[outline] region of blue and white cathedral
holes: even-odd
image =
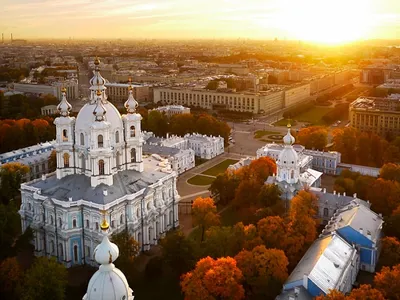
[[[130,87],[128,99],[125,103],[126,114],[121,115],[114,105],[107,100],[106,81],[99,72],[99,60],[95,59],[94,75],[90,82],[90,101],[82,107],[76,118],[70,116],[71,106],[67,101],[65,89],[58,107],[60,115],[54,122],[56,126],[56,142],[55,146],[57,162],[56,172],[21,185],[22,202],[20,212],[23,232],[29,225],[34,231],[35,254],[39,256],[53,256],[68,267],[85,263],[95,265],[93,251],[103,238],[101,231],[102,210],[107,213],[110,234],[126,230],[139,242],[142,250],[147,250],[153,245],[170,229],[179,225],[178,216],[178,203],[180,198],[176,189],[177,174],[169,168],[159,165],[157,160],[142,155],[143,136],[141,130],[141,115],[136,112],[137,104]]]

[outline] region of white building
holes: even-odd
[[[290,125],[288,125],[288,133],[283,137],[284,147],[280,152],[276,160],[277,170],[276,176],[269,176],[266,183],[278,185],[282,192],[282,197],[286,200],[290,200],[299,191],[305,187],[319,187],[320,185],[322,173],[308,167],[312,161],[311,157],[304,155],[299,156],[293,145],[295,141],[294,137],[290,134]]]
[[[248,158],[242,158],[237,162],[236,163],[231,165],[227,168],[228,172],[230,172],[232,173],[242,168],[242,167],[250,165],[254,158],[246,157]]]
[[[203,159],[211,159],[219,155],[224,153],[224,139],[221,137],[210,136],[198,134],[187,134],[183,137],[188,140],[188,148],[195,150],[195,155]]]
[[[223,153],[224,153],[224,139],[219,136],[217,137],[198,134],[194,133],[195,134],[187,134],[183,137],[173,135],[166,138],[159,138],[152,136],[147,135],[146,143],[150,145],[156,145],[173,148],[181,149],[183,150],[190,149],[194,150],[196,156],[205,159],[211,159]]]
[[[58,110],[57,109],[57,105],[49,105],[41,107],[41,115],[47,116],[52,115],[53,115],[57,114]]]
[[[27,181],[39,178],[44,174],[49,173],[49,158],[56,142],[57,141],[50,141],[12,151],[5,153],[0,154],[0,167],[4,164],[12,162],[17,162],[25,165],[29,167],[30,171],[22,181]]]
[[[173,170],[180,174],[190,169],[195,167],[195,155],[194,150],[190,149],[182,149],[170,147],[166,147],[157,145],[143,144],[143,155],[153,155],[154,158],[160,157],[160,161],[163,158],[168,160]]]
[[[325,174],[331,174],[338,175],[340,170],[338,167],[341,162],[341,153],[334,151],[328,151],[330,152],[322,151],[305,149],[303,145],[293,145],[293,149],[296,151],[302,166],[301,169],[312,168],[321,172]],[[279,153],[286,147],[282,144],[270,143],[257,150],[256,154],[258,158],[265,156],[278,160]]]
[[[100,231],[101,211],[105,210],[108,213],[111,233],[126,229],[140,244],[142,250],[147,250],[153,245],[170,229],[178,226],[178,203],[180,198],[176,189],[176,172],[170,170],[170,166],[160,167],[154,158],[143,158],[142,151],[141,116],[134,111],[138,104],[130,93],[125,105],[128,114],[121,116],[115,106],[108,101],[104,85],[106,81],[100,74],[98,67],[99,63],[97,59],[94,75],[90,82],[90,102],[84,105],[76,118],[69,116],[71,105],[67,102],[65,91],[58,107],[61,115],[55,121],[57,131],[55,149],[57,153],[57,173],[21,185],[22,202],[20,212],[23,232],[30,225],[34,231],[35,253],[40,256],[54,256],[68,267],[85,263],[94,264],[93,251],[103,238]]]
[[[190,108],[182,106],[183,105],[166,105],[168,106],[164,106],[158,107],[152,110],[160,111],[158,112],[164,113],[169,117],[179,114],[190,114]]]

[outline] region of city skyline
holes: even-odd
[[[393,39],[400,38],[400,3],[395,0],[339,0],[334,2],[311,0],[300,1],[288,0],[258,0],[246,1],[234,0],[176,1],[108,0],[100,1],[86,0],[54,1],[42,0],[6,0],[3,4],[3,14],[0,23],[0,30],[8,39],[11,32],[15,38],[66,38],[73,37],[77,39],[88,38],[120,38],[124,39],[147,38],[174,38],[178,39],[199,38],[238,38],[263,39],[283,38],[330,44],[353,41],[361,39]]]

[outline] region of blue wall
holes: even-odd
[[[348,226],[338,229],[337,231],[345,240],[351,244],[352,243],[365,247],[370,248],[372,248],[372,241],[363,235],[358,231],[349,226]]]
[[[308,287],[307,289],[311,296],[315,297],[321,295],[325,295],[325,294],[314,282],[309,279],[308,280]]]
[[[371,258],[373,254],[372,250],[371,249],[361,248],[360,251],[360,260],[362,263],[371,264]]]

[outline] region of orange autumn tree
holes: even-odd
[[[380,272],[375,275],[374,279],[375,287],[381,291],[385,298],[390,299],[400,299],[400,265],[397,265],[391,268],[389,267],[383,267]]]
[[[237,262],[237,265],[244,275],[247,293],[247,297],[268,296],[280,294],[279,293],[281,286],[288,277],[287,267],[288,265],[288,260],[283,251],[275,249],[268,249],[263,245],[255,247],[252,251],[243,250],[234,257]]]
[[[215,260],[209,257],[207,257],[198,261],[194,270],[181,276],[181,288],[185,296],[185,300],[216,300],[214,299],[239,300],[244,299],[244,289],[241,283],[243,280],[243,275],[241,271],[237,266],[235,261],[232,257],[220,258]]]
[[[287,225],[285,220],[279,216],[270,216],[260,220],[257,224],[258,233],[260,237],[268,248],[275,248],[285,250],[285,246],[286,240],[285,242],[287,231]]]
[[[322,295],[315,298],[315,300],[385,300],[384,296],[382,294],[379,290],[373,288],[369,285],[361,285],[358,289],[353,289],[349,295],[347,296],[336,290],[331,290],[326,296]]]
[[[199,226],[201,233],[201,241],[205,240],[204,239],[204,234],[206,230],[212,226],[219,225],[219,216],[217,213],[217,209],[215,204],[212,198],[209,197],[205,198],[198,197],[192,204],[192,208],[193,226]]]
[[[297,141],[306,148],[308,149],[312,149],[323,150],[325,147],[327,143],[328,139],[328,133],[326,129],[326,128],[319,126],[312,126],[310,127],[304,128],[300,129],[300,130],[297,136]]]
[[[15,257],[11,257],[4,260],[0,263],[0,295],[2,295],[6,298],[3,299],[16,299],[18,292],[20,292],[21,285],[23,281],[23,271],[20,265]]]
[[[400,242],[397,238],[393,237],[384,237],[381,241],[382,246],[379,260],[379,264],[383,266],[392,266],[400,264]]]

